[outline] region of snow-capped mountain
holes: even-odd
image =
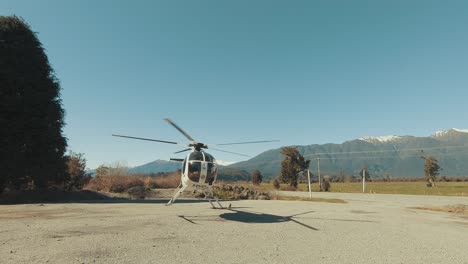
[[[310,168],[312,172],[317,169],[315,160],[320,154],[320,168],[323,174],[337,175],[342,168],[346,175],[357,175],[364,163],[368,167],[372,177],[382,177],[388,173],[393,177],[423,177],[423,162],[420,155],[429,155],[437,158],[441,167],[443,168],[442,175],[451,176],[468,176],[468,129],[449,129],[427,137],[401,136],[396,135],[373,137],[364,137],[339,144],[330,144],[298,146],[299,152],[303,154],[305,158],[312,160]],[[240,176],[249,178],[249,173],[255,169],[259,169],[266,179],[280,175],[281,161],[285,158],[280,154],[280,148],[268,150],[249,160],[229,165],[227,167],[221,166],[219,175]],[[132,169],[134,173],[153,173],[165,171],[175,171],[181,164],[167,161],[156,161]],[[221,169],[226,170],[223,174]]]
[[[441,137],[456,133],[463,133],[468,134],[468,129],[461,129],[453,128],[448,130],[442,131],[438,131],[431,137]]]
[[[443,170],[441,175],[454,176],[468,176],[468,129],[449,129],[427,137],[401,136],[396,135],[373,137],[363,137],[338,144],[330,144],[298,146],[299,152],[303,154],[305,158],[315,161],[320,155],[320,169],[323,174],[337,175],[342,168],[346,175],[357,174],[365,163],[374,177],[382,177],[387,173],[394,177],[424,177],[422,155],[431,155],[438,159]],[[279,149],[272,149],[246,161],[227,166],[250,171],[258,168],[266,178],[275,177],[280,174],[281,162],[284,158],[281,154]],[[317,169],[316,163],[312,162],[310,167],[312,171]]]
[[[362,137],[357,140],[360,140],[365,141],[371,143],[381,143],[395,141],[400,139],[404,137],[393,135],[387,135],[389,136],[384,136],[372,137],[368,136]]]

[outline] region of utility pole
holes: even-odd
[[[319,190],[322,191],[321,179],[320,170],[320,155],[318,155],[317,160],[317,168],[318,172],[319,186]]]
[[[365,193],[365,188],[366,178],[365,180],[366,176],[365,178],[366,172],[366,168],[363,168],[362,172],[363,182],[363,188],[362,186],[363,190],[362,192]]]
[[[309,197],[312,198],[311,185],[310,175],[310,171],[308,168],[307,172],[308,170],[308,178],[309,192]]]

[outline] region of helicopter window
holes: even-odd
[[[194,160],[203,161],[203,154],[201,152],[197,151],[190,153],[189,159],[190,161]]]
[[[198,162],[190,161],[188,165],[188,176],[190,180],[194,182],[198,182],[200,177],[201,171],[201,162]]]
[[[217,174],[217,165],[215,163],[210,162],[208,165],[207,176],[205,180],[205,183],[209,183],[207,184],[212,185],[215,180],[216,180]]]
[[[214,162],[214,160],[213,156],[209,155],[211,154],[205,153],[204,152],[205,160],[205,161],[210,162]]]

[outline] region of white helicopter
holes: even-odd
[[[181,173],[181,182],[173,196],[166,205],[172,205],[180,194],[185,191],[201,190],[205,193],[205,197],[211,204],[212,208],[217,208],[212,202],[216,202],[220,208],[224,208],[219,202],[217,197],[213,195],[212,185],[216,181],[218,170],[218,166],[216,161],[213,156],[203,151],[203,149],[208,149],[208,145],[195,140],[172,121],[167,118],[165,120],[174,127],[187,138],[190,142],[189,144],[160,140],[113,134],[112,136],[119,137],[141,140],[188,146],[188,148],[180,151],[174,152],[174,154],[192,150],[184,159],[175,159],[171,158],[171,160],[176,161],[183,162]],[[276,142],[280,140],[266,140],[262,141],[239,142],[233,143],[215,144],[215,146],[226,145],[248,144],[272,142]],[[249,157],[246,155],[242,154],[218,149],[210,148],[214,150],[229,153]]]

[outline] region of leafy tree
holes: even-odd
[[[435,180],[437,175],[439,175],[439,172],[442,168],[438,165],[438,161],[435,157],[431,156],[426,157],[422,156],[421,158],[425,160],[424,168],[424,172],[426,179],[428,182],[428,186],[433,187],[435,187]]]
[[[66,138],[61,134],[64,124],[64,112],[60,97],[60,86],[41,44],[36,35],[24,20],[15,16],[0,16],[0,171],[0,193],[6,183],[18,187],[28,183],[39,188],[45,187],[50,183],[62,183],[67,180],[65,152],[67,145]]]
[[[284,183],[289,183],[291,186],[296,188],[298,184],[298,174],[309,168],[310,160],[305,160],[303,156],[299,152],[296,147],[282,147],[281,152],[285,157],[281,164],[281,171],[280,180]]]
[[[258,170],[254,170],[252,174],[252,183],[255,185],[260,185],[261,181],[262,183],[263,177],[260,171]]]
[[[67,167],[69,178],[69,179],[66,185],[68,189],[70,189],[74,188],[81,189],[88,179],[86,175],[86,160],[83,153],[78,153],[70,152],[70,154],[66,157],[67,159]]]

